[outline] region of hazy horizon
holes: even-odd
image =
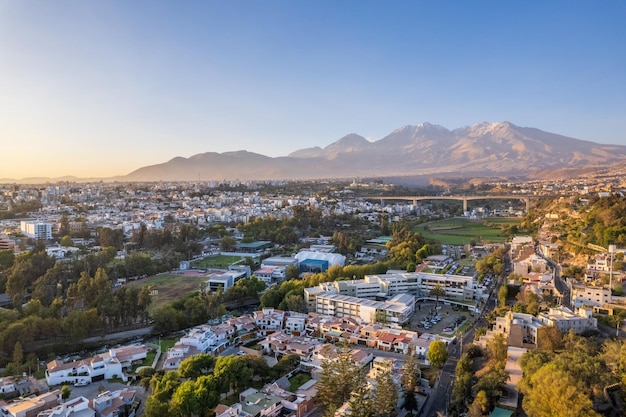
[[[400,126],[428,122],[452,129],[485,121],[513,123],[602,144],[626,144],[626,82],[626,54],[620,40],[626,38],[626,3],[542,2],[513,3],[487,2],[464,4],[449,2],[425,3],[332,2],[244,1],[225,2],[103,1],[81,2],[37,0],[0,2],[0,54],[5,59],[0,69],[0,111],[2,146],[0,178],[51,177],[108,177],[127,174],[141,167],[200,153],[245,150],[271,156],[285,156],[298,149],[327,145],[351,132],[373,140],[378,140]]]

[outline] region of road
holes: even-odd
[[[426,416],[434,416],[438,412],[442,412],[445,416],[451,397],[456,365],[462,353],[463,346],[473,343],[475,331],[476,327],[487,327],[488,323],[484,315],[495,308],[497,300],[496,295],[500,287],[504,281],[503,275],[497,281],[496,285],[494,285],[486,302],[483,311],[473,324],[464,334],[459,345],[452,344],[448,346],[449,358],[442,368],[439,378],[433,390],[431,395],[423,409],[421,415]]]

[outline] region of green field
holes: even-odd
[[[155,292],[152,296],[152,303],[150,307],[151,310],[158,308],[181,297],[197,291],[201,288],[201,284],[207,281],[208,277],[204,276],[189,276],[174,274],[162,274],[145,278],[141,280],[128,282],[128,285],[133,285],[141,287],[147,286],[151,286]]]
[[[234,263],[242,260],[243,258],[239,256],[216,255],[214,256],[210,256],[198,261],[194,261],[192,264],[193,268],[197,268],[206,269],[216,268],[223,269]]]
[[[507,226],[520,223],[521,219],[515,218],[494,218],[475,220],[471,220],[467,218],[451,218],[438,221],[434,221],[416,226],[413,230],[422,234],[424,237],[438,241],[444,244],[460,245],[467,244],[472,240],[483,243],[499,243],[507,241],[509,237],[498,226]]]

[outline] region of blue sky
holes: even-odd
[[[295,1],[228,1],[0,0],[0,178],[74,175],[82,177],[124,175],[139,167],[204,152],[223,152],[243,149],[271,156],[283,156],[302,148],[327,145],[352,131],[375,141],[399,127],[429,121],[451,129],[484,121],[509,121],[585,140],[626,145],[626,2],[620,1]]]

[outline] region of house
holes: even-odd
[[[81,396],[70,400],[55,407],[38,413],[36,417],[95,417],[96,414],[95,410],[89,407],[90,401],[86,398]]]
[[[34,397],[28,398],[5,405],[0,408],[0,411],[3,417],[33,417],[37,416],[39,412],[52,408],[60,404],[61,396],[61,391],[59,389]]]
[[[2,394],[4,398],[5,396],[6,398],[7,394],[17,393],[16,382],[15,384],[15,379],[11,377],[3,377],[1,378],[0,379],[0,394]]]
[[[282,402],[282,398],[278,396],[257,391],[256,389],[251,388],[246,390],[239,395],[240,403],[243,411],[248,413],[253,416],[258,417],[276,417],[280,414],[284,407]]]
[[[135,391],[124,388],[124,389],[111,392],[106,391],[98,395],[98,397],[93,400],[93,408],[95,409],[97,417],[116,417],[122,415],[128,415],[129,410],[130,410],[135,399]]]
[[[178,342],[172,348],[168,349],[163,365],[163,369],[168,370],[175,370],[179,368],[181,362],[186,359],[193,356],[203,353],[199,349],[194,346],[185,344]]]
[[[264,308],[260,311],[255,311],[253,314],[253,318],[258,329],[258,334],[263,337],[272,331],[278,330],[283,328],[282,327],[285,315],[284,311],[271,308]]]

